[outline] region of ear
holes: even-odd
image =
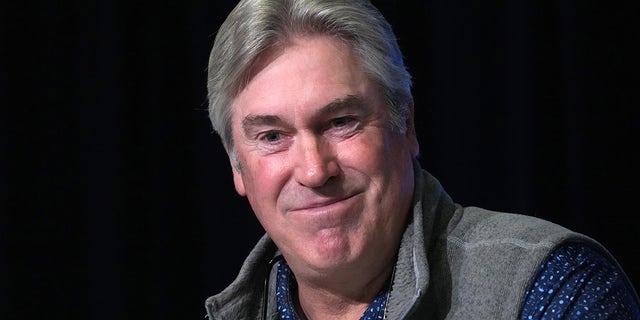
[[[242,196],[246,196],[246,192],[241,172],[239,170],[234,164],[232,161],[231,166],[233,175],[233,179],[236,191]]]
[[[419,145],[416,132],[414,118],[414,102],[412,98],[411,98],[407,105],[406,130],[406,138],[408,143],[409,149],[411,153],[414,158],[418,156],[419,152]]]

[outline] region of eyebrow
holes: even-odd
[[[312,117],[313,119],[325,117],[332,114],[341,112],[341,111],[353,109],[367,114],[369,110],[363,96],[358,95],[348,95],[343,98],[335,99],[323,107]],[[247,133],[251,132],[254,128],[262,126],[268,126],[281,125],[287,122],[277,115],[260,114],[255,115],[249,115],[242,120],[242,128]]]
[[[249,130],[252,127],[269,125],[273,125],[284,122],[279,116],[271,115],[250,115],[245,117],[242,122],[242,126],[245,131]]]
[[[368,104],[366,103],[365,98],[359,95],[349,95],[343,98],[334,100],[319,110],[319,112],[314,117],[322,118],[328,116],[332,114],[339,113],[345,111],[349,111],[356,112],[362,114],[369,114],[371,111]]]

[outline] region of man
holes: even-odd
[[[451,200],[433,176],[422,170],[416,160],[419,150],[414,127],[411,81],[390,26],[370,2],[349,0],[241,0],[219,30],[210,56],[208,84],[211,120],[229,155],[236,191],[247,198],[266,233],[246,260],[236,280],[226,290],[206,300],[209,319],[490,319],[597,318],[638,319],[638,297],[621,269],[606,249],[590,238],[537,218],[462,207]]]

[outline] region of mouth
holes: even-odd
[[[293,209],[289,210],[289,216],[292,222],[311,234],[321,230],[337,228],[341,229],[357,222],[363,207],[363,203],[359,200],[362,194],[356,193],[345,196],[320,199],[315,199],[312,201],[307,201]]]
[[[307,211],[326,210],[332,208],[330,207],[335,207],[342,203],[347,202],[356,196],[355,193],[354,195],[350,195],[342,197],[337,197],[325,199],[313,200],[303,204],[299,206],[294,207],[288,211],[295,212]]]

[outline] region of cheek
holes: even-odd
[[[375,172],[382,168],[384,159],[388,150],[385,150],[382,137],[378,135],[363,135],[357,139],[348,141],[337,147],[340,164],[346,167],[356,168],[358,171],[367,172]]]
[[[387,203],[387,200],[397,197],[406,192],[412,193],[413,181],[413,163],[410,155],[403,140],[398,138],[393,133],[377,135],[348,146],[343,147],[344,151],[341,156],[341,161],[343,166],[351,168],[366,176],[369,181],[372,194],[375,194],[375,202],[379,205],[389,205],[392,207],[398,203]]]
[[[256,157],[249,159],[245,157],[243,163],[242,181],[245,188],[247,198],[255,208],[259,208],[273,210],[272,206],[275,206],[279,194],[286,182],[286,166],[284,161],[277,159],[272,159],[269,157]]]

